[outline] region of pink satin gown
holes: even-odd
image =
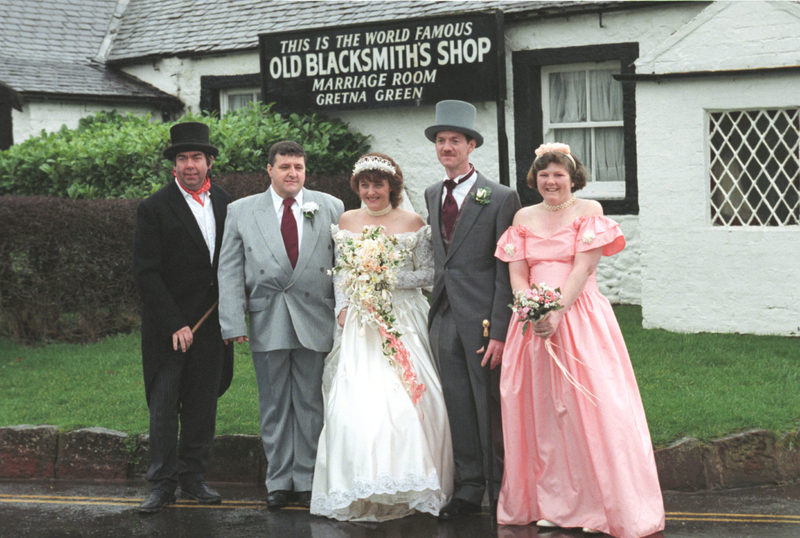
[[[649,431],[631,361],[610,303],[598,290],[595,274],[591,274],[581,294],[563,318],[551,340],[557,358],[595,398],[594,402],[571,384],[546,351],[544,341],[528,330],[523,336],[521,323],[512,318],[506,341],[501,378],[501,395],[505,452],[505,470],[498,505],[498,524],[525,525],[543,518],[564,528],[587,527],[621,538],[640,538],[664,530],[665,516]],[[510,228],[499,241],[496,256],[505,261],[526,260],[530,268],[529,282],[559,287],[567,280],[576,253],[603,247],[603,255],[610,256],[624,249],[625,240],[617,223],[603,216],[580,217],[546,239],[522,226]]]

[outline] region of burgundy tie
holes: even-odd
[[[453,194],[453,189],[457,186],[457,182],[449,178],[444,181],[444,185],[447,191],[442,209],[442,218],[446,237],[449,241],[452,237],[453,230],[458,214],[458,206]]]
[[[281,231],[287,254],[293,269],[295,268],[298,256],[298,233],[296,220],[292,210],[292,206],[295,200],[292,198],[287,198],[283,200],[284,208],[281,226]]]

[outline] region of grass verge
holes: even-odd
[[[752,428],[761,428],[776,432],[798,429],[800,415],[800,340],[786,337],[727,334],[685,334],[641,329],[641,307],[619,305],[615,309],[632,358],[654,443],[658,448],[686,435],[706,440]],[[90,345],[54,344],[38,347],[25,347],[3,340],[0,352],[0,425],[53,424],[67,430],[92,426],[99,426],[135,434],[148,431],[148,417],[141,372],[139,333],[111,337]],[[258,434],[258,400],[254,372],[247,345],[237,346],[233,385],[219,401],[217,434]]]

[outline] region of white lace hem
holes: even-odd
[[[310,513],[343,521],[347,520],[368,521],[382,521],[403,517],[415,511],[425,512],[437,516],[446,499],[440,488],[439,478],[435,470],[427,476],[409,473],[399,478],[387,475],[379,475],[375,481],[354,478],[351,491],[338,490],[312,497]]]

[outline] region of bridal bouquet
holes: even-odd
[[[412,400],[417,403],[426,389],[424,384],[418,383],[409,354],[399,339],[402,334],[395,326],[396,319],[393,313],[392,293],[397,281],[396,269],[406,258],[408,251],[400,246],[396,237],[382,234],[383,226],[365,226],[361,235],[348,238],[340,244],[340,251],[336,266],[328,273],[332,274],[341,273],[342,279],[339,285],[348,298],[351,307],[356,308],[359,315],[360,332],[363,336],[364,325],[369,324],[377,325],[383,339],[382,348],[383,353],[397,372]]]
[[[514,296],[514,300],[510,307],[515,314],[517,314],[519,322],[523,323],[522,333],[524,335],[530,324],[539,321],[546,313],[564,308],[559,302],[561,298],[561,292],[560,288],[552,288],[543,283],[538,286],[534,282],[531,289],[515,291]]]

